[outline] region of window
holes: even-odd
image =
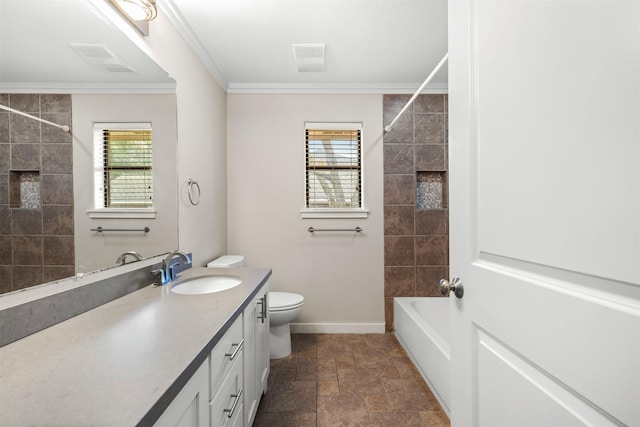
[[[152,133],[150,124],[133,124],[96,124],[94,128],[95,142],[95,208],[100,209],[124,208],[126,209],[153,208],[152,142]]]
[[[321,208],[338,209],[362,209],[361,133],[363,128],[359,124],[306,123],[306,208],[311,209]]]

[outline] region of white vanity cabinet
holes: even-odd
[[[155,424],[156,427],[249,427],[253,424],[261,396],[266,393],[270,362],[269,349],[268,283],[265,283],[247,305],[242,314],[238,316],[212,350],[208,357],[167,408]]]
[[[191,378],[174,399],[154,425],[156,427],[209,427],[210,423],[209,412],[209,360],[206,359]]]
[[[245,395],[244,402],[244,425],[248,427],[252,425],[256,415],[261,396],[266,393],[269,370],[269,322],[267,297],[269,286],[267,281],[244,310],[243,317],[244,341],[245,345],[244,354],[244,390]]]

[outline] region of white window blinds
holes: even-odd
[[[327,126],[317,126],[312,128],[306,127],[306,208],[362,208],[361,191],[361,129],[338,129]]]
[[[152,148],[152,133],[150,129],[102,129],[102,183],[101,194],[104,208],[147,208],[153,206]]]

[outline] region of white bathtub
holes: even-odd
[[[448,339],[449,335],[449,298],[436,298],[422,297],[406,298],[394,298],[394,321],[395,335],[418,369],[446,413],[450,415],[450,352]]]

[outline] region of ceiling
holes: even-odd
[[[261,91],[388,93],[414,93],[447,51],[447,0],[157,0],[161,13],[170,19],[222,86],[230,92]],[[42,92],[71,89],[75,91],[124,90],[129,92],[174,90],[175,82],[137,46],[106,16],[113,11],[106,0],[0,0],[0,91],[38,90]],[[326,47],[324,72],[297,72],[292,47],[293,43],[324,43]],[[110,71],[83,58],[71,47],[71,43],[99,43],[115,54],[113,61],[129,66],[134,72]],[[446,64],[436,75],[427,89],[441,90],[446,88],[447,70]]]
[[[231,92],[253,91],[301,91],[414,92],[423,82],[447,51],[447,0],[158,0],[162,13],[166,13],[223,86]],[[323,72],[297,72],[291,45],[295,43],[325,43],[325,65]],[[428,88],[446,88],[447,70],[446,65],[436,75]]]
[[[48,92],[70,89],[75,91],[120,90],[131,92],[147,90],[158,92],[175,90],[175,82],[152,60],[105,16],[114,11],[104,0],[0,0],[0,91],[34,91]],[[102,66],[91,62],[79,55],[72,47],[71,43],[99,44],[114,55],[103,60]]]

